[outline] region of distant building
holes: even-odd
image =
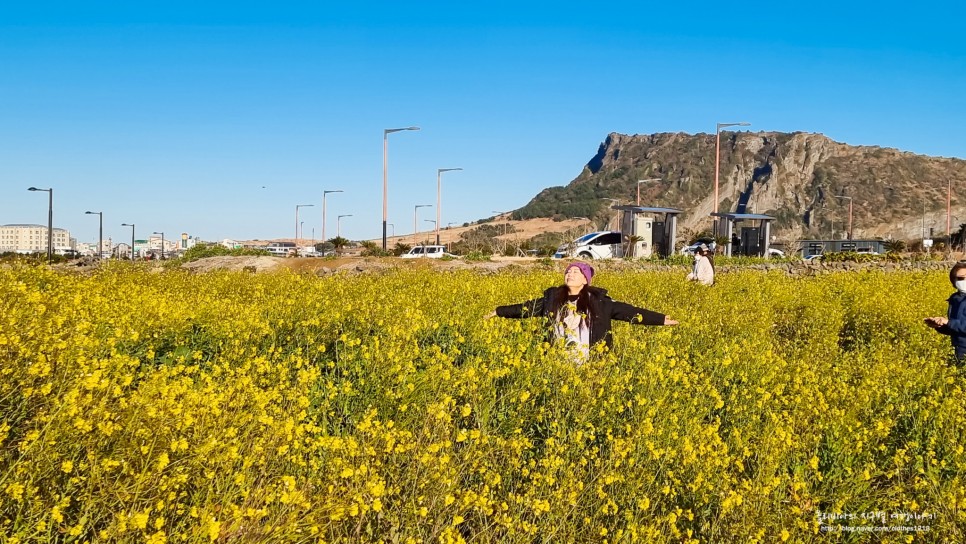
[[[147,250],[151,252],[160,252],[162,249],[162,237],[151,235],[147,242]],[[167,254],[177,250],[179,245],[177,240],[173,240],[165,238],[163,241],[163,249]]]
[[[48,241],[48,230],[46,226],[33,224],[10,224],[0,226],[0,252],[36,253],[46,253]],[[71,237],[69,231],[64,229],[54,228],[52,232],[53,249],[75,249],[74,245],[75,241]]]
[[[130,258],[131,250],[131,245],[122,242],[114,246],[112,253],[112,257],[121,259],[124,258]]]
[[[88,255],[92,256],[97,254],[97,248],[98,244],[96,243],[77,242],[75,245],[75,249],[82,255]]]

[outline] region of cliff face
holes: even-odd
[[[953,230],[966,221],[966,198],[956,198],[957,191],[966,190],[966,161],[917,155],[887,148],[850,146],[833,141],[820,134],[721,132],[719,186],[719,211],[768,214],[777,218],[775,233],[786,238],[822,237],[841,236],[847,227],[849,202],[852,198],[854,237],[921,238],[925,216],[925,229],[934,228],[937,235],[946,231],[946,184],[951,181],[953,193]],[[519,217],[582,216],[604,221],[613,214],[606,198],[618,199],[623,204],[635,204],[638,179],[660,178],[640,185],[641,205],[674,207],[685,210],[680,226],[695,231],[709,228],[714,202],[715,135],[668,133],[648,135],[626,135],[611,133],[578,177],[565,187],[547,188],[514,214]]]

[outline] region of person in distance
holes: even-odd
[[[692,272],[688,274],[686,279],[690,281],[695,281],[708,286],[713,285],[714,281],[714,268],[709,256],[709,250],[708,246],[704,244],[700,244],[694,254],[695,262]]]

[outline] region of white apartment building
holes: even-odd
[[[0,252],[30,253],[35,252],[43,253],[47,252],[48,236],[48,230],[45,225],[27,224],[0,225]],[[74,249],[69,231],[64,229],[54,228],[52,232],[53,249]]]

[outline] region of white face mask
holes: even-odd
[[[961,292],[966,293],[966,280],[959,280],[954,283],[954,285],[957,290]]]

